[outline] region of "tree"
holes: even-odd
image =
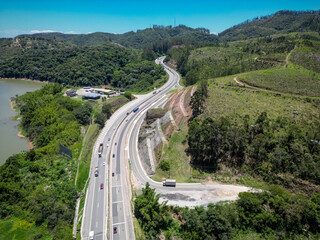
[[[204,108],[204,98],[202,96],[201,91],[197,90],[193,95],[191,98],[190,103],[192,110],[193,118],[194,118],[201,114]]]
[[[131,101],[133,96],[132,97],[132,93],[127,91],[124,93],[124,95],[127,99]]]
[[[105,125],[106,115],[101,112],[97,114],[95,121],[95,123],[99,124],[100,128],[102,129]]]
[[[104,103],[102,107],[102,113],[106,115],[106,119],[109,119],[111,117],[112,113],[112,109],[110,104],[106,103]]]
[[[86,103],[81,106],[75,109],[73,112],[76,118],[80,124],[85,125],[89,124],[91,116],[93,109],[90,103]]]
[[[206,79],[202,79],[200,82],[200,84],[201,94],[204,99],[208,97],[208,81]]]
[[[147,181],[146,187],[142,189],[142,194],[137,197],[134,203],[134,213],[144,231],[149,238],[154,239],[160,232],[161,228],[165,228],[165,220],[163,215],[166,215],[168,209],[165,202],[161,204],[158,202],[160,195],[155,193],[155,189],[151,189],[149,184]]]

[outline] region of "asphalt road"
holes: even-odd
[[[150,108],[159,106],[167,100],[167,93],[175,87],[182,88],[179,84],[180,76],[174,71],[162,63],[164,56],[156,60],[156,64],[161,64],[169,75],[169,79],[166,84],[154,93],[137,96],[137,98],[116,111],[106,123],[105,127],[99,136],[94,148],[91,161],[90,180],[87,192],[82,222],[81,235],[82,239],[88,239],[89,233],[92,229],[95,233],[95,239],[111,239],[135,239],[132,220],[131,197],[132,199],[130,176],[130,166],[135,177],[143,187],[147,181],[151,187],[156,189],[157,192],[163,195],[179,196],[186,191],[202,194],[207,191],[216,192],[224,190],[237,191],[247,191],[244,187],[218,184],[205,185],[198,183],[192,184],[182,183],[178,183],[175,188],[162,186],[162,182],[156,182],[149,178],[145,172],[140,162],[138,150],[138,134],[146,112]],[[100,143],[104,143],[104,149],[101,159],[98,158],[98,147]],[[95,166],[99,166],[99,177],[94,177],[94,172]],[[131,111],[136,107],[140,107],[137,112]],[[104,183],[104,189],[100,189],[100,183]],[[105,166],[100,165],[103,161],[107,162]]]
[[[112,157],[110,163],[111,174],[110,185],[111,190],[110,194],[111,204],[110,229],[109,227],[110,239],[134,239],[134,230],[132,221],[131,196],[132,197],[130,179],[129,180],[130,170],[128,160],[128,148],[126,148],[128,141],[128,133],[130,128],[136,124],[135,120],[141,111],[145,111],[146,108],[151,106],[152,104],[160,99],[165,99],[165,93],[172,89],[176,85],[175,78],[170,77],[167,83],[155,93],[148,94],[136,103],[135,107],[139,107],[138,112],[132,112],[133,108],[131,108],[128,115],[126,114],[115,135],[112,152]],[[165,58],[161,58],[157,61],[161,61]]]
[[[169,89],[173,88],[172,77],[156,94],[150,93],[149,94],[137,96],[137,98],[124,106],[113,114],[111,118],[107,121],[105,126],[98,138],[95,144],[92,155],[89,177],[90,177],[86,196],[81,231],[81,239],[88,239],[90,231],[94,231],[94,239],[99,239],[103,240],[107,238],[107,233],[113,239],[134,239],[134,233],[132,221],[130,201],[131,197],[131,193],[130,182],[128,172],[128,164],[120,159],[125,159],[126,153],[122,151],[126,143],[126,139],[125,132],[134,117],[134,113],[132,111],[135,107],[148,105],[150,100],[153,101]],[[98,147],[100,143],[104,144],[102,156],[98,158]],[[95,177],[94,172],[97,165],[99,169],[99,176]],[[111,221],[107,232],[107,225],[108,218]],[[156,62],[162,61],[164,57],[156,60]],[[116,233],[114,233],[114,227],[117,227]],[[99,187],[103,184],[103,190]],[[103,166],[102,162],[105,162],[105,166]],[[122,173],[124,169],[126,174]]]

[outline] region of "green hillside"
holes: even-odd
[[[25,78],[37,80],[71,84],[72,85],[105,85],[110,84],[115,87],[120,87],[126,89],[133,89],[137,91],[153,89],[153,84],[164,75],[164,71],[152,61],[148,61],[141,59],[138,52],[123,47],[113,43],[107,42],[97,46],[79,46],[69,42],[49,39],[29,37],[23,37],[15,39],[0,39],[1,46],[0,51],[3,55],[0,59],[0,77],[13,78]],[[116,74],[116,72],[125,67],[126,75]]]
[[[30,35],[24,35],[18,36],[18,38],[24,36],[32,37],[39,38],[37,37],[43,38],[70,42],[77,45],[84,46],[94,46],[98,45],[107,41],[111,41],[119,44],[123,46],[128,47],[136,48],[140,49],[151,44],[162,40],[166,40],[172,38],[180,38],[187,39],[193,41],[197,41],[216,42],[218,38],[215,34],[209,34],[209,30],[203,28],[199,28],[195,29],[182,25],[176,27],[168,26],[167,27],[154,25],[153,28],[149,28],[135,32],[131,31],[123,34],[119,34],[105,33],[99,32],[88,34],[74,34],[52,33],[42,33]]]
[[[213,78],[258,70],[285,67],[293,64],[304,68],[310,70],[309,77],[317,79],[316,75],[319,73],[319,61],[320,38],[318,33],[314,32],[300,33],[281,34],[250,40],[245,40],[216,44],[214,46],[198,47],[192,45],[188,45],[179,47],[171,48],[168,52],[169,57],[177,64],[177,68],[185,79],[185,83],[188,85],[194,84],[201,79]]]
[[[238,80],[239,80],[250,85],[267,89],[281,92],[301,95],[308,96],[320,96],[320,74],[301,68],[297,68],[291,67],[289,68],[277,68],[273,69],[261,70],[253,72],[246,73],[239,75]]]
[[[224,31],[219,34],[219,38],[222,40],[233,41],[268,36],[281,33],[299,32],[320,31],[320,10],[316,11],[279,11],[273,15],[261,17],[256,18],[251,21],[246,21],[238,25],[232,27]]]

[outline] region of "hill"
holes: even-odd
[[[224,31],[219,34],[219,40],[233,41],[268,36],[276,34],[284,33],[299,32],[306,32],[313,31],[320,32],[320,10],[316,11],[280,11],[272,15],[261,17],[254,18],[252,21],[247,20],[243,23],[234,26]]]
[[[41,33],[29,35],[21,35],[16,38],[25,37],[45,38],[47,39],[65,41],[70,42],[77,45],[84,46],[96,46],[107,41],[111,41],[126,47],[129,47],[141,49],[158,41],[165,40],[172,38],[180,38],[187,39],[193,41],[197,41],[216,42],[218,38],[216,35],[209,33],[209,30],[202,28],[198,28],[194,29],[183,25],[180,25],[176,27],[168,26],[167,27],[155,25],[154,24],[153,28],[149,28],[135,32],[131,31],[123,34],[116,34],[99,32],[88,34],[74,34],[52,33]]]
[[[303,80],[310,79],[306,82],[300,81],[299,84],[303,89],[308,83],[314,82],[302,91],[307,91],[313,84],[318,85],[311,79],[318,79],[320,60],[319,54],[320,42],[320,37],[318,33],[314,32],[300,33],[281,34],[249,40],[244,40],[217,44],[214,46],[210,46],[195,48],[189,46],[185,47],[172,48],[168,51],[168,55],[174,60],[180,73],[185,77],[185,84],[191,85],[202,79],[219,77],[258,70],[287,67],[291,67],[286,71],[282,71],[283,75],[286,72],[297,73],[300,77],[303,75]],[[302,70],[297,68],[309,69],[309,72]],[[273,80],[277,83],[277,78]],[[309,96],[315,96],[314,93]]]
[[[0,39],[1,46],[0,51],[2,53],[0,59],[0,76],[7,78],[25,78],[37,80],[64,83],[72,85],[109,85],[137,91],[152,89],[153,83],[164,76],[164,71],[152,61],[146,61],[140,58],[139,54],[135,51],[125,48],[113,43],[108,42],[95,46],[79,46],[70,42],[34,37],[23,36],[15,39]],[[123,71],[119,72],[120,69],[124,69]]]

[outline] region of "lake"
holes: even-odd
[[[17,125],[19,124],[19,122],[11,119],[18,114],[10,108],[10,98],[19,95],[23,95],[24,93],[34,91],[40,89],[44,83],[29,81],[14,79],[0,79],[0,165],[4,164],[7,158],[12,155],[16,153],[20,153],[22,151],[28,150],[28,143],[25,139],[17,137],[18,131]]]

